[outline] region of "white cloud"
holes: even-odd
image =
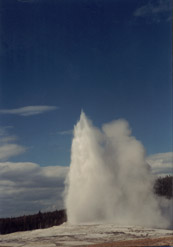
[[[16,142],[17,138],[17,137],[13,135],[9,135],[7,132],[6,127],[0,127],[0,161],[3,161],[9,159],[10,157],[18,155],[24,152],[25,152],[26,148],[13,142]]]
[[[0,145],[6,143],[13,142],[17,140],[17,137],[14,135],[9,135],[7,131],[7,129],[11,128],[13,127],[8,127],[10,126],[6,127],[0,127]]]
[[[36,213],[40,210],[42,211],[46,211],[64,208],[63,202],[64,182],[66,176],[68,172],[69,167],[52,166],[46,167],[42,167],[37,164],[28,162],[21,162],[17,163],[9,162],[0,162],[0,199],[1,203],[0,212],[0,217],[14,216],[28,214],[32,213]]]
[[[1,138],[0,136],[0,144],[5,143],[13,142],[17,140],[17,137],[15,136],[6,136]]]
[[[162,20],[168,20],[168,14],[170,18],[171,12],[171,1],[169,0],[158,0],[160,1],[149,2],[146,4],[142,6],[135,10],[134,15],[136,17],[152,17],[152,21],[158,22]],[[165,15],[167,16],[164,16]]]
[[[41,114],[46,112],[58,109],[56,106],[48,106],[44,105],[40,105],[38,106],[29,106],[13,109],[2,109],[0,110],[0,114],[11,114],[23,116],[28,116]]]
[[[24,152],[25,150],[25,148],[19,145],[15,144],[5,144],[7,145],[0,146],[0,160],[5,160],[13,156],[19,155],[20,154]]]
[[[61,131],[57,133],[60,135],[72,135],[73,134],[73,130],[65,130],[67,131]]]
[[[153,174],[160,176],[167,175],[172,175],[173,173],[173,152],[168,152],[166,153],[159,153],[151,155],[147,158],[147,162],[148,162],[152,169]]]

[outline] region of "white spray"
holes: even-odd
[[[145,152],[141,143],[132,136],[128,124],[125,120],[120,120],[112,122],[103,126],[101,131],[93,126],[90,120],[89,121],[82,111],[79,121],[74,129],[74,136],[72,144],[70,169],[68,178],[66,182],[66,205],[68,220],[72,224],[85,223],[115,223],[121,225],[140,225],[152,227],[168,227],[166,219],[162,217],[157,201],[154,196],[152,190],[152,180],[149,169],[145,161]]]

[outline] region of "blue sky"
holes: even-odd
[[[19,155],[11,155],[7,160],[15,162],[36,162],[43,166],[54,165],[70,165],[70,147],[72,138],[71,131],[74,125],[79,118],[81,109],[93,120],[94,124],[100,127],[103,123],[116,119],[123,118],[127,120],[131,126],[133,135],[143,143],[148,155],[158,153],[171,151],[171,20],[170,1],[124,0],[65,0],[24,0],[1,0],[1,30],[0,39],[1,43],[0,78],[0,126],[6,132],[6,136],[16,136],[15,144],[24,148]],[[30,114],[21,114],[21,107]]]
[[[147,162],[151,165],[153,174],[158,175],[172,174],[171,117],[171,21],[171,0],[10,0],[0,0],[0,7],[0,166],[0,196],[1,200],[0,211],[0,217],[14,216],[58,209],[63,208],[63,195],[65,178],[68,173],[70,161],[70,152],[73,127],[79,119],[82,108],[97,127],[101,127],[104,123],[121,118],[126,119],[131,127],[133,135],[144,144],[147,154]]]

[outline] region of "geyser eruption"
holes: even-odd
[[[66,202],[68,221],[73,224],[84,223],[115,223],[121,225],[140,225],[152,227],[167,227],[167,220],[161,214],[158,203],[153,194],[152,189],[152,180],[149,169],[145,161],[145,152],[141,143],[132,136],[128,124],[125,120],[118,120],[102,126],[102,131],[93,126],[90,120],[89,120],[82,111],[79,121],[74,128],[74,136],[72,144],[71,157],[71,162],[69,174],[67,181]]]

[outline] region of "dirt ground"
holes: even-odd
[[[151,238],[146,239],[130,240],[119,241],[110,243],[106,243],[90,245],[84,246],[87,247],[119,247],[123,246],[124,247],[147,246],[173,246],[173,236],[169,237]]]

